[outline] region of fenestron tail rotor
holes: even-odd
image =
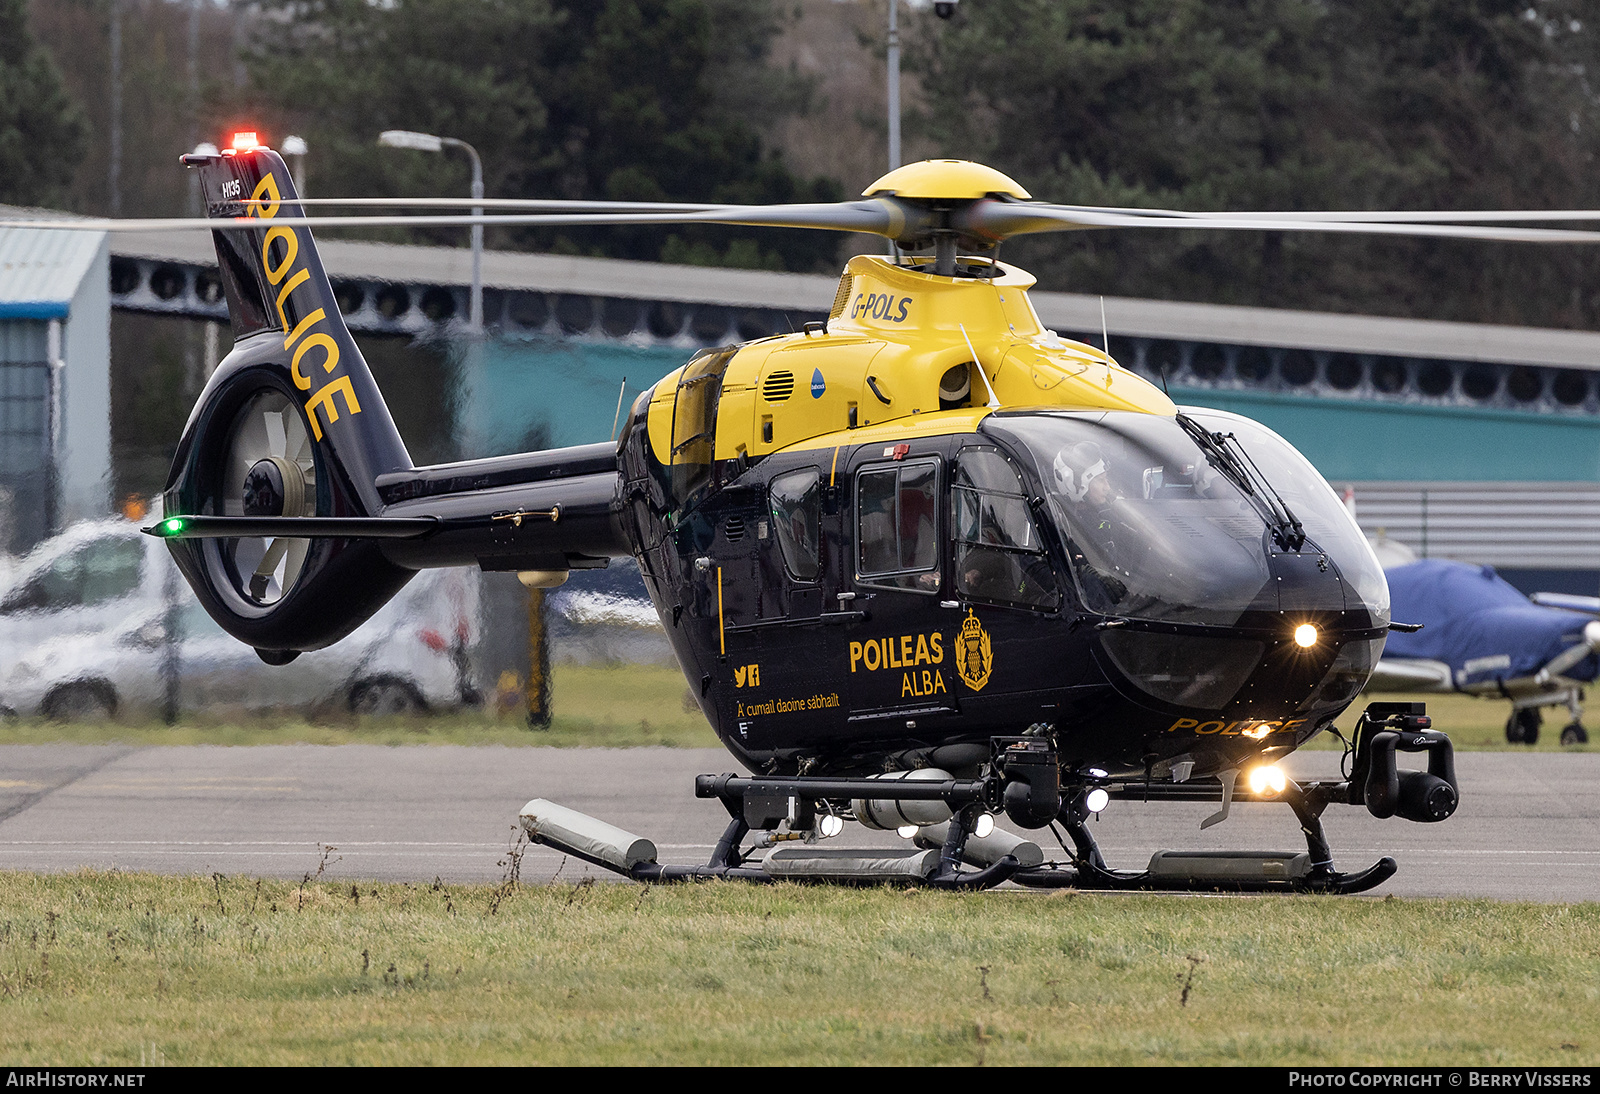
[[[277,153],[253,146],[230,155],[188,157],[212,216],[209,220],[236,346],[215,369],[185,427],[162,499],[167,518],[147,531],[161,535],[202,605],[217,623],[274,665],[340,640],[378,609],[416,573],[387,559],[374,537],[396,534],[395,522],[379,520],[384,505],[376,482],[383,474],[406,471],[414,466],[358,346],[350,335],[311,234],[290,222],[298,207],[291,174]],[[402,534],[419,535],[432,529],[429,521],[403,522]]]
[[[316,476],[310,437],[296,407],[279,391],[264,391],[248,401],[239,413],[227,444],[222,491],[224,516],[276,517],[281,516],[307,517],[316,515]],[[308,539],[250,538],[220,541],[218,545],[234,589],[253,603],[265,606],[277,602],[293,587],[303,567],[310,544]]]

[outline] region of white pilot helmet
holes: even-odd
[[[1058,492],[1066,494],[1073,502],[1082,501],[1087,495],[1092,481],[1105,475],[1106,469],[1102,453],[1098,445],[1091,442],[1081,442],[1063,448],[1058,454],[1054,462],[1053,473]]]

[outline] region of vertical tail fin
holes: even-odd
[[[266,353],[296,389],[311,435],[349,475],[352,495],[338,500],[357,507],[361,516],[376,512],[379,503],[373,482],[377,475],[413,466],[370,371],[347,329],[309,228],[271,223],[281,217],[303,215],[289,170],[278,153],[260,146],[209,156],[187,156],[185,161],[198,168],[209,216],[257,219],[260,227],[217,229],[213,236],[236,343],[274,332],[282,354]],[[331,515],[347,515],[337,508]]]
[[[210,378],[187,422],[165,492],[165,512],[190,515],[368,517],[382,511],[377,476],[414,466],[363,357],[345,325],[310,230],[273,221],[301,215],[290,171],[274,151],[249,143],[221,154],[185,156],[183,162],[199,171],[209,217],[236,219],[212,232],[236,345]],[[283,651],[318,648],[350,633],[415,573],[393,565],[371,541],[257,538],[168,541],[178,564],[213,618],[233,635],[261,649]]]

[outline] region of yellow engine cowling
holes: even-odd
[[[1042,407],[1125,410],[1170,415],[1176,407],[1158,388],[1116,364],[1100,349],[1059,337],[1042,326],[1026,294],[1036,279],[1020,269],[979,259],[963,259],[964,267],[993,270],[993,276],[946,278],[876,256],[856,256],[846,267],[829,321],[822,330],[761,340],[741,347],[721,374],[714,446],[716,459],[757,458],[785,448],[853,443],[970,430],[985,413],[995,408]],[[678,384],[692,369],[666,376],[654,391],[649,420],[652,446],[663,463],[671,463],[672,418]]]

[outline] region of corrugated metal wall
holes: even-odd
[[[37,472],[46,462],[48,452],[49,420],[49,368],[42,363],[0,363],[0,480]]]
[[[48,531],[51,517],[48,454],[49,422],[48,324],[45,320],[0,320],[0,551],[19,552],[30,547],[40,534]]]
[[[1358,523],[1370,536],[1382,531],[1424,556],[1518,569],[1594,569],[1600,566],[1600,484],[1569,482],[1362,482],[1347,484],[1334,481],[1336,491],[1353,485]]]
[[[0,319],[0,364],[16,363],[35,364],[48,361],[48,321],[27,319]]]

